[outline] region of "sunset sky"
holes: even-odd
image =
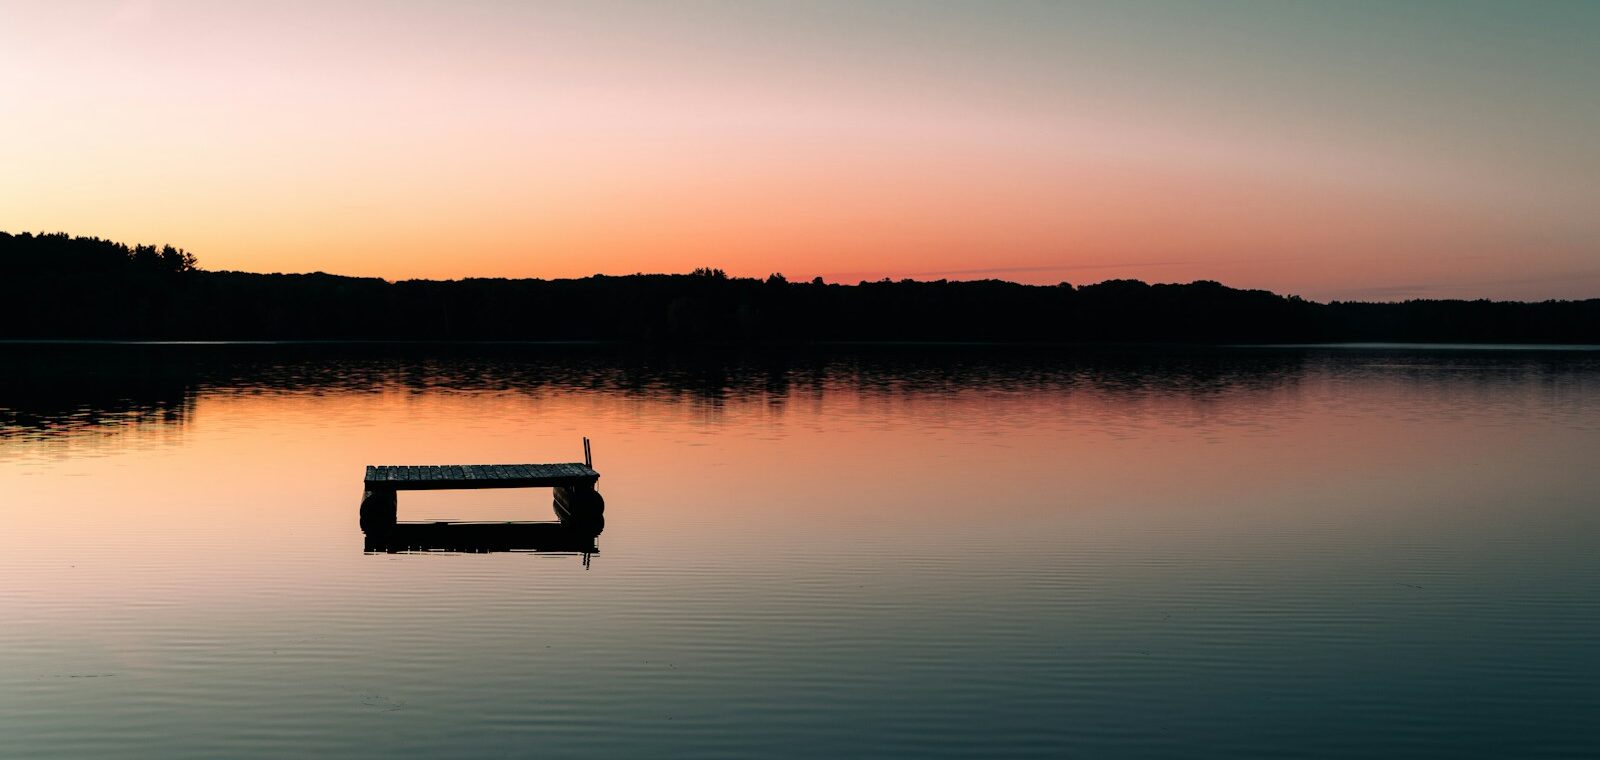
[[[720,267],[738,275],[836,279],[999,277],[1028,282],[1209,279],[1317,298],[1600,297],[1600,2],[1271,1],[643,3],[0,1],[0,231],[51,231],[184,246],[208,269],[319,271],[390,278],[559,277]]]

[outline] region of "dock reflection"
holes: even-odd
[[[459,553],[520,552],[581,555],[585,566],[589,565],[592,556],[599,553],[597,538],[604,528],[603,517],[582,521],[550,522],[464,522],[394,523],[380,530],[367,531],[364,540],[364,551],[370,553],[449,552]]]

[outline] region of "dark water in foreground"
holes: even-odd
[[[666,360],[571,348],[400,349],[299,346],[4,346],[0,361],[0,758],[496,757],[1599,757],[1600,745],[1600,352],[1279,349],[1065,354],[961,350]],[[583,434],[592,438],[609,520],[594,553],[365,553],[356,519],[363,465],[573,461]],[[401,519],[551,520],[548,490],[401,494]]]

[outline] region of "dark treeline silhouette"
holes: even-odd
[[[260,274],[198,270],[192,255],[171,246],[128,246],[95,238],[0,233],[0,338],[118,339],[563,340],[662,343],[699,342],[937,341],[946,342],[1290,342],[1371,341],[1600,343],[1600,299],[1532,303],[1477,301],[1410,301],[1399,303],[1318,303],[1259,290],[1238,290],[1210,281],[1152,285],[1131,279],[1089,285],[1032,286],[1000,281],[877,281],[853,285],[732,277],[708,267],[685,275],[598,276],[566,280],[389,281],[322,274]]]
[[[0,273],[10,277],[51,275],[90,276],[102,275],[161,274],[192,271],[196,269],[194,256],[172,246],[128,245],[95,237],[71,237],[64,233],[34,234],[26,233],[16,235],[0,232]]]

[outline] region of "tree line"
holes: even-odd
[[[1184,284],[1149,284],[1135,280],[1037,286],[994,280],[964,281],[790,282],[780,275],[742,279],[710,267],[687,274],[645,274],[562,279],[383,280],[323,274],[262,274],[200,270],[191,254],[172,246],[126,245],[96,238],[0,233],[0,338],[20,339],[355,340],[549,340],[660,343],[731,342],[1173,342],[1177,343],[1374,341],[1600,343],[1600,300],[1525,302],[1417,300],[1394,303],[1319,302],[1203,281]]]

